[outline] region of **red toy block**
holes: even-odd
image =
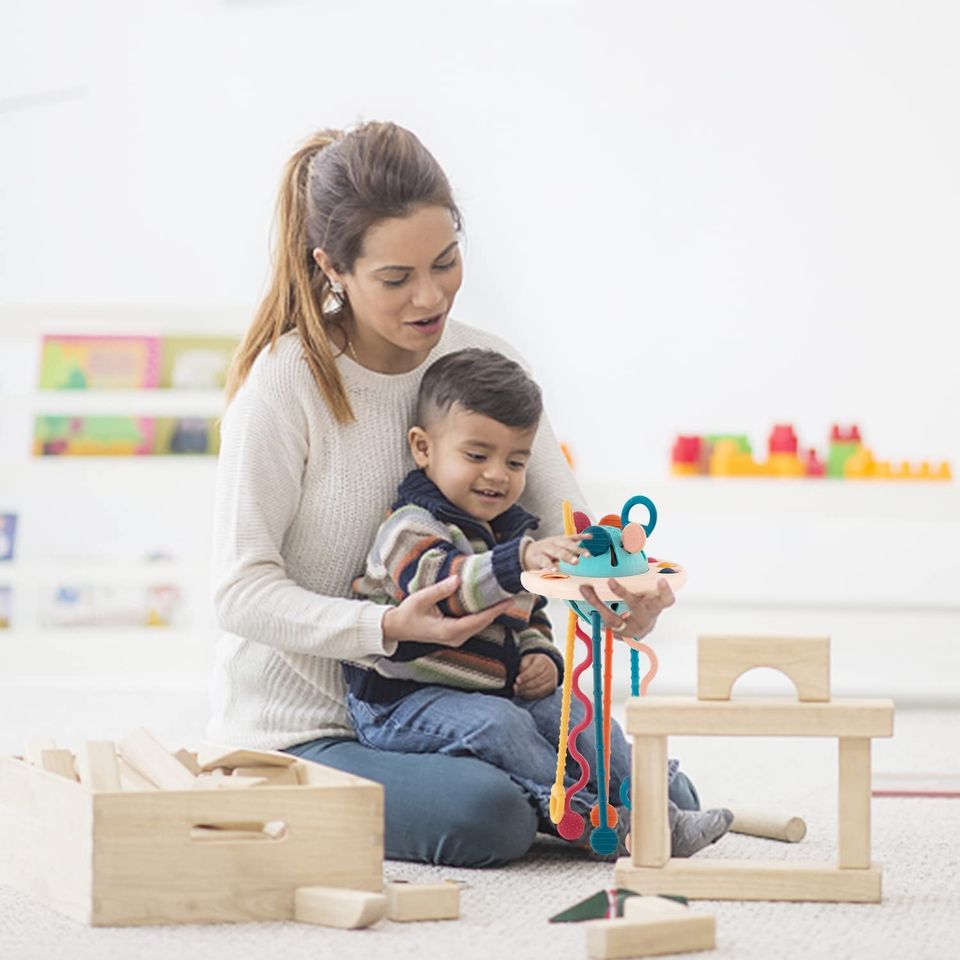
[[[774,454],[779,453],[796,454],[798,449],[798,440],[791,424],[778,424],[774,426],[769,438],[769,453]]]
[[[821,477],[825,476],[826,468],[824,462],[819,459],[815,448],[809,448],[804,464],[806,475],[809,477]]]
[[[681,435],[676,438],[672,451],[672,461],[675,463],[696,464],[699,462],[701,451],[701,437],[697,436],[685,436]]]

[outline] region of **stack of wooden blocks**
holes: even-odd
[[[703,636],[699,638],[698,698],[670,697],[632,698],[626,709],[627,729],[633,736],[632,856],[619,861],[615,872],[616,884],[645,894],[662,894],[704,899],[879,902],[881,898],[881,868],[871,860],[871,738],[892,736],[894,708],[891,700],[831,699],[829,673],[829,638],[807,638]],[[668,735],[830,737],[838,739],[838,863],[736,861],[721,859],[671,859],[667,807],[667,739]],[[795,683],[799,698],[730,698],[736,678],[755,666],[779,669]]]

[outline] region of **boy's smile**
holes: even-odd
[[[537,426],[521,428],[507,426],[487,416],[470,411],[456,403],[427,427],[412,427],[408,436],[413,458],[449,501],[476,519],[489,522],[516,503],[524,489],[526,471]]]

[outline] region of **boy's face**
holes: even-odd
[[[537,427],[521,428],[507,426],[484,415],[469,411],[455,403],[445,414],[440,415],[426,428],[416,426],[409,431],[408,438],[414,460],[452,503],[476,519],[490,521],[505,511],[518,500],[524,488],[526,471]]]

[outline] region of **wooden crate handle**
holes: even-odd
[[[207,843],[212,842],[246,842],[279,841],[285,839],[287,835],[286,823],[278,820],[270,821],[250,821],[208,822],[192,825],[190,829],[190,839],[195,842]]]

